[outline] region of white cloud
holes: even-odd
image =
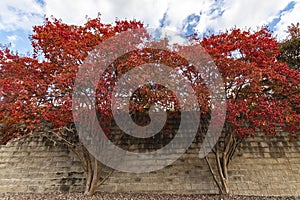
[[[201,0],[188,0],[184,1],[180,0],[155,0],[151,1],[133,0],[123,1],[125,0],[103,0],[99,1],[95,0],[85,0],[84,2],[79,0],[45,0],[45,12],[47,16],[52,16],[62,19],[65,23],[82,24],[86,22],[85,16],[87,15],[92,18],[96,17],[99,12],[104,23],[113,23],[116,18],[123,19],[135,19],[140,20],[145,24],[155,28],[159,27],[161,19],[165,16],[165,24],[164,28],[176,31],[182,30],[187,17],[192,14],[201,15],[200,20],[196,28],[201,34],[207,31],[207,29],[212,29],[216,31],[223,31],[234,27],[247,28],[251,28],[255,29],[271,22],[275,18],[279,16],[280,11],[286,7],[292,0],[283,0],[279,1],[267,0],[225,0],[221,1]],[[295,10],[284,15],[278,29],[282,26],[287,26],[293,18],[300,19],[295,5]],[[223,10],[223,16],[219,15]],[[213,13],[212,9],[216,10]]]
[[[16,41],[18,38],[18,36],[14,35],[9,35],[11,36],[7,36],[7,40],[11,42]]]
[[[188,16],[192,14],[200,14],[200,12],[208,12],[214,4],[214,1],[208,0],[184,0],[186,1],[178,0],[154,0],[150,1],[146,0],[131,0],[127,1],[121,0],[103,0],[99,1],[95,0],[87,0],[83,3],[78,0],[66,0],[62,1],[58,0],[46,0],[46,5],[45,9],[47,17],[52,15],[56,18],[62,19],[65,23],[78,24],[82,24],[86,22],[85,16],[87,15],[92,18],[101,13],[101,19],[106,23],[113,23],[116,18],[121,19],[126,19],[130,20],[135,19],[141,21],[146,25],[152,28],[158,28],[160,25],[165,14],[164,28],[173,31],[181,31]]]
[[[97,17],[98,13],[101,13],[102,20],[106,23],[113,23],[116,18],[129,20],[134,19],[140,20],[144,22],[144,24],[149,24],[152,26],[157,26],[159,23],[159,19],[162,17],[168,6],[168,1],[163,1],[157,0],[151,1],[129,0],[130,1],[114,0],[115,1],[107,0],[98,1],[96,0],[87,0],[83,1],[75,0],[46,0],[45,12],[48,17],[52,15],[56,18],[62,19],[66,23],[78,24],[82,24],[86,22],[85,16],[87,15],[92,18]]]
[[[18,39],[18,36],[16,35],[11,35],[7,36],[7,39],[11,46],[12,47],[14,48],[16,46],[15,41],[19,40]]]
[[[192,0],[188,1],[183,1],[177,0],[175,1],[170,1],[167,14],[167,19],[170,23],[165,27],[172,30],[176,29],[179,30],[183,27],[183,24],[182,24],[187,17],[192,14],[200,14],[200,12],[204,12],[210,9],[212,5],[213,1],[209,0],[195,1]]]
[[[41,22],[43,17],[43,8],[34,0],[1,0],[0,3],[0,30],[11,31],[19,29],[30,30],[32,29],[32,26],[37,24]]]
[[[300,1],[297,1],[295,5],[293,10],[285,11],[287,12],[282,13],[282,16],[280,21],[275,27],[275,32],[274,32],[277,37],[281,39],[285,38],[287,35],[287,33],[285,31],[287,30],[287,26],[291,25],[291,23],[297,24],[295,23],[300,22]]]
[[[113,23],[116,18],[123,19],[134,19],[142,21],[146,25],[156,28],[160,26],[160,21],[163,17],[167,10],[166,20],[169,24],[164,27],[173,30],[180,30],[186,17],[194,13],[198,14],[201,12],[208,12],[213,5],[214,1],[208,0],[184,0],[186,1],[178,0],[151,0],[153,1],[131,0],[127,1],[121,0],[103,0],[99,1],[95,0],[87,0],[83,1],[75,0],[46,0],[46,5],[45,10],[47,17],[52,15],[56,18],[62,19],[65,23],[82,24],[86,22],[85,17],[87,15],[92,18],[97,16],[100,12],[102,20],[107,23]]]
[[[175,31],[182,31],[186,27],[187,17],[193,14],[200,16],[200,21],[193,24],[201,35],[209,29],[217,31],[233,28],[235,26],[243,28],[248,27],[255,29],[259,26],[266,25],[279,16],[280,11],[286,7],[292,0],[282,0],[278,1],[270,0],[219,0],[215,1],[209,0],[146,0],[51,0],[45,0],[43,5],[39,4],[37,0],[0,0],[0,30],[13,31],[20,29],[27,31],[31,30],[33,25],[41,24],[44,14],[49,17],[52,15],[63,20],[63,22],[71,24],[82,24],[86,22],[85,15],[93,18],[97,16],[100,11],[103,23],[113,23],[116,18],[129,20],[134,19],[142,21],[146,25],[156,28],[160,26],[160,21],[165,15],[164,28]],[[282,13],[281,20],[275,27],[275,32],[279,38],[285,37],[284,31],[289,23],[300,21],[300,0],[298,0],[293,10]],[[220,17],[220,12],[224,13]]]
[[[272,21],[279,14],[280,10],[284,9],[288,4],[290,0],[273,1],[271,0],[242,0],[244,1],[236,0],[226,0],[223,5],[224,11],[223,15],[215,19],[210,19],[208,16],[206,23],[206,26],[211,27],[216,31],[223,31],[234,27],[245,28],[251,28],[255,29],[264,25],[266,25]],[[205,24],[202,23],[202,26],[205,26]]]

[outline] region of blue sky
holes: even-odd
[[[202,35],[212,32],[217,32],[224,31],[233,27],[256,29],[264,25],[268,25],[278,39],[283,39],[286,35],[285,31],[288,25],[292,23],[300,22],[300,0],[293,1],[289,0],[184,0],[112,0],[0,0],[0,45],[6,45],[10,44],[10,48],[18,52],[23,55],[31,51],[29,36],[32,32],[32,26],[42,24],[45,16],[49,17],[53,16],[62,20],[66,23],[81,25],[86,22],[86,16],[93,18],[100,13],[103,21],[107,23],[113,23],[116,18],[121,19],[136,19],[153,28],[163,28],[178,32],[183,35],[187,35],[194,31]]]

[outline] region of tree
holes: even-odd
[[[92,195],[98,186],[105,181],[112,172],[112,170],[107,169],[102,165],[93,157],[79,140],[78,136],[75,129],[72,114],[72,96],[73,86],[78,68],[82,61],[93,48],[102,41],[118,33],[129,29],[142,28],[142,23],[134,21],[117,21],[115,25],[105,24],[101,23],[99,18],[90,20],[83,26],[67,25],[56,19],[51,20],[46,19],[43,25],[34,27],[34,33],[31,37],[34,50],[34,57],[21,57],[17,55],[13,55],[7,48],[0,52],[1,89],[0,122],[3,126],[1,129],[1,144],[5,144],[12,139],[28,135],[33,132],[39,132],[45,135],[50,133],[56,136],[56,140],[64,143],[72,150],[82,163],[83,168],[86,174],[86,185],[85,194]],[[43,62],[38,61],[38,57],[43,57]],[[98,88],[101,92],[104,88]]]
[[[228,33],[224,33],[217,35],[213,35],[208,38],[204,38],[201,44],[212,56],[216,64],[224,79],[227,98],[227,114],[222,137],[212,151],[215,156],[218,173],[216,173],[210,163],[208,157],[205,158],[217,183],[221,193],[228,195],[229,191],[228,167],[236,149],[243,139],[248,136],[255,136],[259,130],[268,135],[275,135],[278,126],[296,136],[299,134],[300,126],[300,115],[293,109],[296,104],[299,109],[300,95],[299,86],[300,80],[300,76],[299,72],[288,68],[285,64],[278,61],[277,57],[279,54],[278,44],[266,28],[260,30],[252,33],[235,29]]]
[[[279,54],[278,59],[282,61],[287,63],[291,69],[294,69],[300,71],[300,25],[299,23],[295,24],[292,23],[288,28],[287,32],[288,34],[287,38],[280,42],[279,47],[281,53]]]
[[[295,70],[300,71],[300,25],[299,23],[295,24],[292,23],[288,28],[286,32],[288,33],[288,35],[284,40],[279,43],[279,47],[280,53],[278,56],[278,59],[283,62],[286,62],[290,68]],[[295,102],[294,107],[295,110],[299,113],[300,113],[299,104],[298,102]]]
[[[48,64],[44,62],[40,63],[35,59],[27,57],[22,57],[13,54],[7,49],[0,50],[0,76],[1,78],[0,83],[1,87],[0,102],[0,110],[1,138],[0,144],[5,144],[10,140],[17,137],[28,134],[32,131],[34,124],[40,123],[42,110],[44,109],[43,105],[45,104],[47,91],[47,82],[43,79],[39,79],[46,75],[44,69],[48,67]]]
[[[1,131],[1,145],[10,140],[33,132],[50,133],[56,136],[56,139],[66,144],[80,160],[86,175],[86,185],[85,194],[92,195],[100,184],[105,181],[112,171],[106,173],[106,169],[87,149],[79,139],[72,113],[72,102],[77,71],[84,69],[88,70],[86,74],[92,81],[97,71],[82,62],[89,56],[96,59],[98,55],[93,49],[119,34],[128,31],[130,37],[135,37],[134,42],[129,44],[136,50],[126,53],[109,65],[96,85],[96,91],[89,87],[79,91],[85,94],[87,98],[97,98],[95,105],[100,123],[106,134],[110,134],[110,127],[113,121],[113,110],[110,106],[112,99],[112,90],[115,86],[115,82],[132,69],[144,63],[165,64],[187,77],[196,95],[197,102],[202,114],[211,114],[212,110],[219,107],[209,105],[213,100],[205,83],[205,76],[203,71],[197,71],[195,66],[189,64],[189,58],[184,58],[177,53],[185,51],[187,47],[176,44],[172,48],[167,39],[153,43],[153,48],[143,48],[145,41],[149,36],[141,23],[134,21],[116,21],[114,25],[101,23],[101,19],[89,19],[84,26],[67,25],[56,19],[50,20],[46,19],[43,25],[34,27],[34,33],[31,37],[34,50],[34,57],[21,57],[17,55],[13,55],[7,50],[1,51],[0,69],[2,90],[0,124],[4,125]],[[299,100],[299,73],[293,70],[288,69],[284,63],[277,61],[278,52],[278,44],[266,29],[252,33],[235,29],[228,33],[220,34],[199,40],[194,38],[192,51],[198,56],[202,45],[211,56],[223,77],[228,109],[222,138],[213,149],[219,174],[215,173],[207,156],[205,158],[218,185],[221,193],[229,193],[228,172],[228,165],[237,147],[245,136],[255,136],[257,128],[268,134],[274,134],[278,124],[295,136],[299,128],[299,116],[293,108]],[[176,99],[174,93],[161,85],[152,83],[144,85],[133,93],[130,106],[130,113],[148,113],[150,106],[158,103],[168,110],[179,111],[180,104]],[[107,57],[122,48],[122,42],[132,41],[125,38],[115,45],[106,44]],[[204,55],[200,54],[205,66],[206,74],[210,74],[209,61]],[[82,113],[88,110],[89,106],[80,105],[76,108]],[[190,105],[194,103],[191,98],[185,98],[183,104]],[[142,30],[137,34],[130,35],[131,30]],[[147,73],[141,73],[141,77],[148,77]],[[43,61],[38,60],[39,55],[44,57]],[[179,80],[178,76],[174,74],[173,79]],[[170,48],[162,50],[161,45]],[[147,117],[141,120],[144,124]]]
[[[1,51],[1,81],[2,89],[1,116],[0,121],[5,127],[1,129],[1,144],[5,144],[12,139],[22,136],[27,136],[31,133],[40,133],[47,136],[51,134],[56,136],[55,140],[66,144],[80,160],[86,175],[86,185],[85,194],[92,195],[100,184],[104,182],[112,172],[105,173],[104,178],[101,173],[107,169],[91,154],[79,139],[72,114],[72,107],[73,87],[79,68],[84,68],[83,61],[87,56],[97,45],[122,32],[139,29],[140,34],[136,36],[136,43],[130,44],[137,50],[127,53],[111,64],[107,71],[103,73],[98,85],[96,94],[89,88],[84,88],[83,92],[89,98],[97,97],[97,105],[99,120],[105,132],[109,134],[112,121],[112,110],[110,106],[111,92],[116,80],[131,69],[143,63],[154,62],[167,64],[174,68],[179,66],[188,67],[187,61],[170,51],[164,51],[160,49],[136,48],[148,35],[140,22],[132,21],[116,21],[115,25],[102,24],[99,19],[91,19],[83,26],[67,25],[56,19],[50,20],[46,19],[43,25],[34,27],[34,33],[31,37],[34,50],[34,57],[21,57],[13,54],[7,49]],[[149,106],[159,101],[163,106],[177,110],[178,106],[173,93],[159,85],[150,85],[144,86],[134,94],[133,100],[130,108],[132,113],[148,112]],[[197,87],[199,80],[193,70],[183,69],[184,73],[193,81],[193,86],[199,95],[200,99],[205,99],[201,93],[203,87]],[[106,45],[108,54],[122,48],[122,43]],[[88,107],[83,106],[75,108],[84,113]],[[43,57],[43,62],[38,61],[38,57]],[[90,72],[85,75],[95,75]],[[168,41],[161,41],[162,45]],[[122,40],[127,43],[126,37]],[[207,107],[205,103],[202,110]],[[190,98],[184,101],[189,102]],[[156,45],[160,46],[158,41]]]

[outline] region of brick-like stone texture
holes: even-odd
[[[56,144],[44,137],[34,136],[20,141],[16,141],[0,147],[0,192],[40,192],[63,191],[83,191],[84,187],[84,174],[79,161],[72,152],[62,145],[57,143]],[[230,165],[230,180],[231,192],[234,194],[253,195],[287,195],[300,196],[300,140],[290,141],[283,136],[263,136],[246,139],[236,153]],[[218,191],[204,159],[199,159],[198,152],[202,142],[195,142],[191,146],[180,158],[171,165],[155,172],[135,174],[134,173],[114,172],[108,180],[99,189],[100,191],[119,192],[152,192],[175,193],[217,193]],[[154,164],[155,161],[148,161]]]
[[[4,146],[0,146],[0,192],[40,192],[63,191],[82,191],[84,183],[84,173],[80,164],[80,163],[73,154],[73,153],[68,150],[67,147],[58,143],[54,144],[52,141],[45,137],[34,136],[18,141],[11,142]]]

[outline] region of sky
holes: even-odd
[[[255,30],[260,27],[267,25],[278,40],[284,39],[286,35],[287,26],[293,23],[300,22],[300,0],[194,0],[0,0],[0,45],[9,45],[11,49],[22,55],[30,54],[32,50],[29,37],[32,33],[32,27],[35,25],[42,25],[44,21],[45,17],[54,17],[63,21],[64,23],[82,25],[87,21],[86,16],[93,18],[97,17],[100,13],[103,23],[112,23],[117,19],[135,19],[142,22],[149,27],[157,29],[166,29],[177,32],[183,35],[188,35],[194,32],[198,32],[199,36],[222,32],[235,27],[245,29],[251,28]]]

